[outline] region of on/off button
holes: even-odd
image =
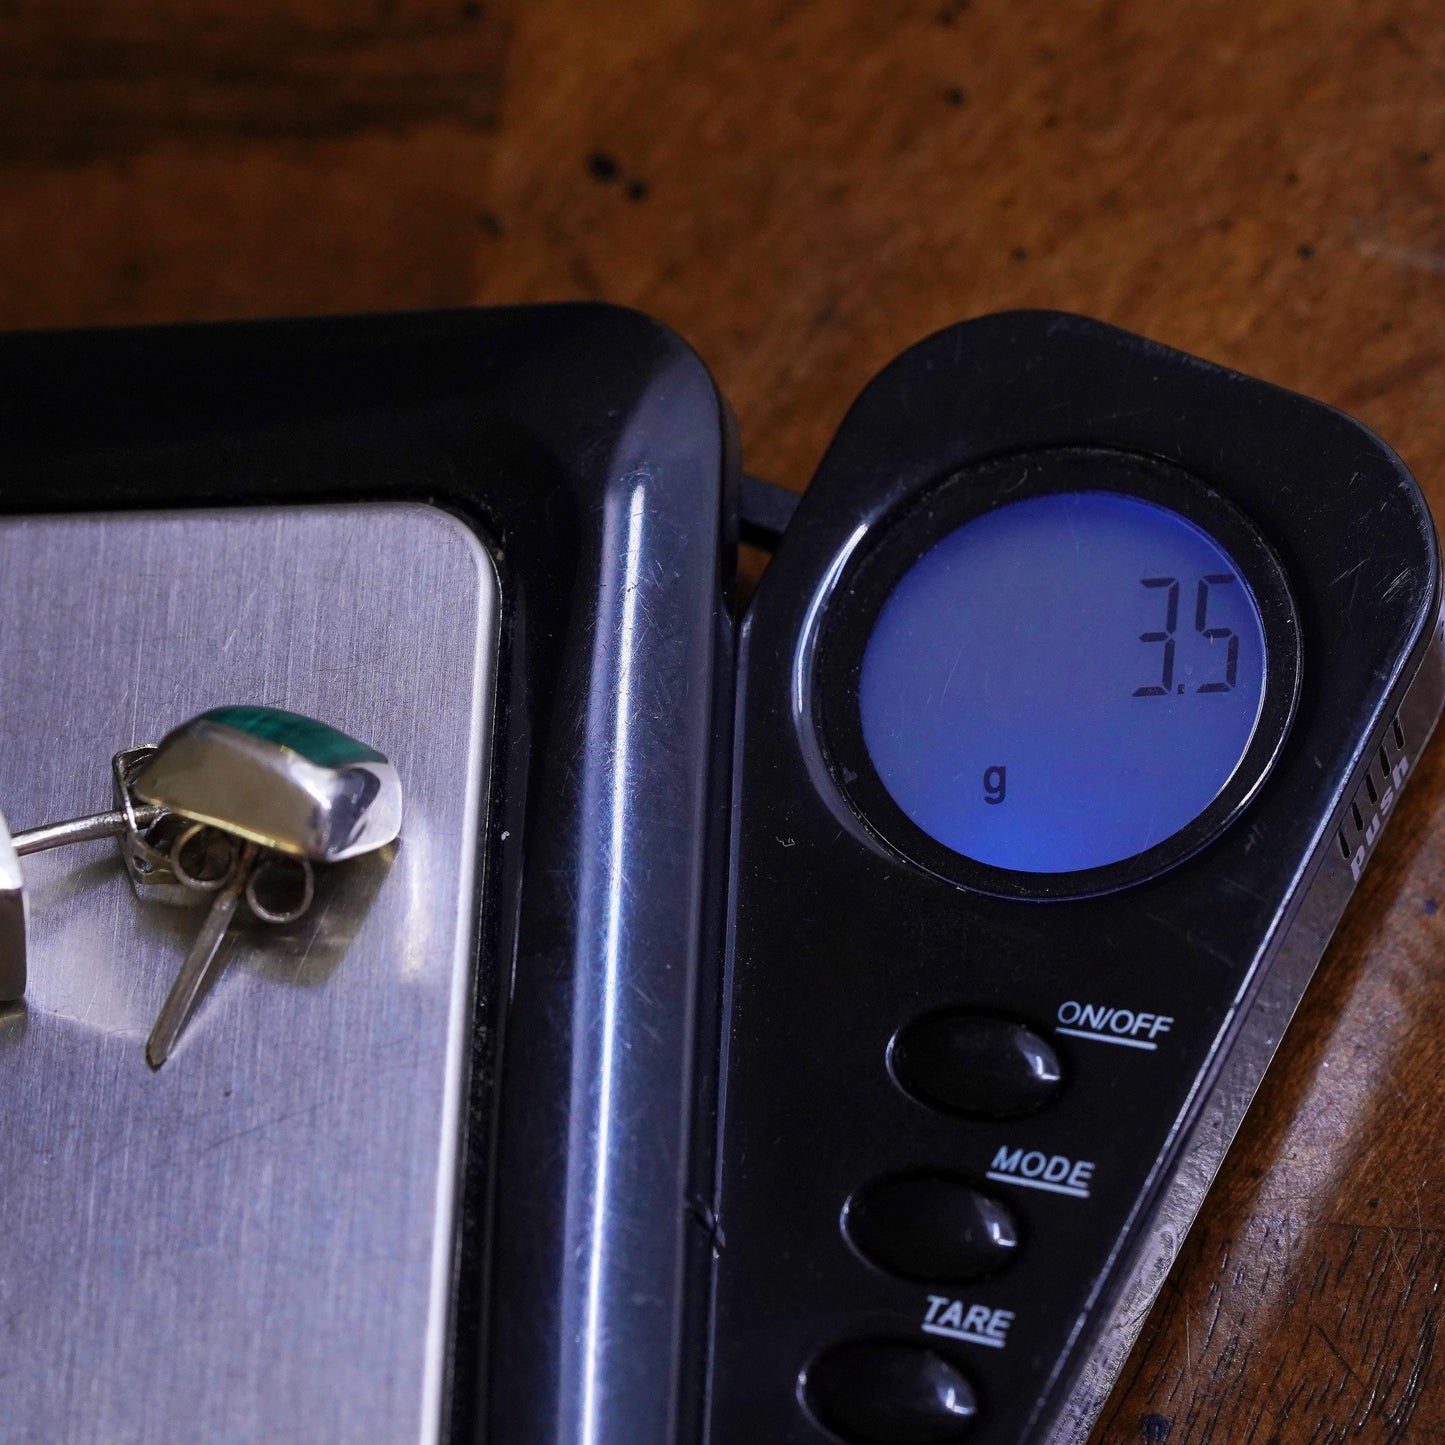
[[[906,1091],[934,1107],[971,1117],[1005,1119],[1031,1114],[1053,1099],[1063,1079],[1058,1057],[1048,1042],[1033,1030],[1014,1020],[962,1010],[952,1010],[922,1017],[902,1028],[890,1047],[890,1063],[896,1079]]]

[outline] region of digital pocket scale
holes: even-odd
[[[290,709],[368,741],[395,764],[407,799],[399,844],[317,880],[317,906],[294,926],[243,929],[163,1071],[139,1048],[197,920],[133,892],[112,843],[22,860],[31,942],[26,1000],[1,1010],[5,1438],[36,1440],[647,1442],[1082,1443],[1445,700],[1438,543],[1419,489],[1387,446],[1332,409],[1079,317],[1021,312],[952,326],[903,354],[864,390],[799,506],[741,473],[731,418],[703,364],[661,325],[612,307],[568,307],[0,338],[0,573],[7,609],[1,809],[15,828],[108,806],[108,759],[218,705]],[[732,575],[738,531],[778,548],[735,638]]]

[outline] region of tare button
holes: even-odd
[[[1088,1199],[1096,1166],[1094,1162],[1041,1151],[1001,1146],[994,1154],[986,1175],[988,1179],[1081,1199]]]
[[[859,1445],[943,1445],[965,1438],[979,1408],[970,1382],[954,1364],[913,1341],[885,1340],[852,1341],[836,1347],[811,1364],[804,1373],[803,1398],[812,1415],[836,1436]]]

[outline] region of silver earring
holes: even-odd
[[[19,859],[34,852],[107,837],[116,837],[136,891],[174,901],[212,900],[199,933],[188,951],[145,1046],[147,1061],[156,1070],[168,1059],[214,967],[223,939],[243,900],[257,919],[274,924],[293,922],[309,910],[314,894],[313,865],[340,862],[382,848],[400,835],[403,795],[397,771],[383,755],[322,722],[275,708],[237,706],[213,709],[178,726],[158,744],[127,748],[112,758],[114,809],[11,835],[0,818],[0,1002],[21,998],[26,982],[26,902]]]

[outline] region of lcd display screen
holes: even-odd
[[[1045,494],[1001,506],[964,524],[928,549],[891,590],[873,626],[861,661],[859,709],[865,746],[881,782],[904,813],[937,842],[978,863],[1030,873],[1062,873],[1107,866],[1136,856],[1172,837],[1206,810],[1239,766],[1260,719],[1267,651],[1259,607],[1244,575],[1215,539],[1178,512],[1121,492],[1082,491]]]

